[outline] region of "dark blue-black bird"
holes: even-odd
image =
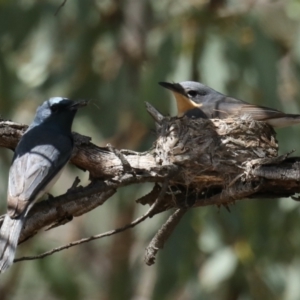
[[[178,116],[181,117],[185,115],[198,118],[202,117],[223,119],[231,117],[240,117],[243,115],[250,115],[255,121],[263,121],[274,127],[286,127],[300,123],[300,114],[287,114],[278,110],[262,106],[257,106],[235,98],[227,96],[218,92],[213,89],[198,82],[188,81],[184,81],[186,82],[174,83],[160,82],[159,84],[172,91],[176,99],[178,112]]]
[[[10,169],[9,174],[7,198],[7,212],[0,231],[0,273],[4,271],[11,266],[13,262],[18,241],[27,213],[36,201],[40,198],[51,188],[58,178],[71,156],[73,148],[73,139],[71,131],[72,123],[78,108],[87,105],[87,101],[80,101],[76,102],[62,97],[55,97],[48,100],[38,107],[34,120],[22,137],[17,145]]]

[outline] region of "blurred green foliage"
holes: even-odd
[[[96,0],[92,1],[70,0],[55,14],[63,0],[29,0],[15,1],[1,0],[0,5],[0,117],[29,124],[38,105],[50,96],[91,99],[91,105],[79,113],[74,125],[74,130],[92,137],[95,144],[104,145],[109,142],[116,147],[137,150],[148,150],[155,137],[153,133],[154,125],[144,106],[144,101],[150,102],[164,114],[175,114],[175,104],[168,92],[157,85],[157,81],[174,81],[195,80],[200,81],[224,93],[257,104],[270,106],[287,112],[300,113],[299,91],[300,65],[300,0],[294,0],[243,0],[164,0],[158,1],[142,0]],[[145,266],[143,262],[144,249],[157,229],[167,217],[167,213],[156,216],[135,229],[116,236],[82,245],[54,255],[43,260],[18,263],[0,278],[0,299],[7,299],[141,299],[174,300],[215,299],[228,300],[273,299],[300,300],[300,209],[298,203],[289,199],[240,201],[231,207],[231,214],[223,208],[210,207],[195,209],[186,215],[152,267]],[[43,232],[19,247],[18,254],[36,254],[76,239],[108,230],[126,224],[145,210],[133,201],[150,190],[151,184],[124,188],[100,208],[55,230]],[[300,126],[277,130],[281,153],[294,149],[299,156]],[[8,169],[12,154],[7,149],[0,149],[0,210],[4,213]],[[82,179],[82,184],[88,183],[88,175],[70,166],[53,190],[54,195],[63,193],[77,175]]]

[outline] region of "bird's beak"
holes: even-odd
[[[198,104],[193,101],[189,98],[185,89],[178,83],[159,82],[160,85],[172,91],[176,100],[177,104],[177,107],[178,111],[177,116],[180,117],[184,116],[189,110],[196,108],[200,108],[203,104]]]
[[[78,101],[74,101],[74,103],[70,105],[70,109],[72,110],[76,110],[85,106],[87,106],[87,105],[89,101],[90,100],[82,100]]]
[[[172,92],[180,94],[184,96],[187,96],[186,93],[185,89],[178,83],[159,82],[160,85],[172,91]]]

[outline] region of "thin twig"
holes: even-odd
[[[151,206],[152,208],[150,212],[149,211],[149,216],[151,217],[155,214],[155,210],[157,206],[158,207],[162,201],[167,191],[168,186],[169,182],[169,178],[170,177],[166,178],[163,184],[160,192],[154,203]]]
[[[70,192],[74,191],[74,189],[75,191],[81,181],[77,175],[73,183],[72,182],[72,186],[67,190],[67,193]]]
[[[163,119],[164,119],[164,116],[149,103],[147,102],[145,102],[146,108],[151,117],[154,119],[156,123],[161,124]]]
[[[150,266],[151,265],[155,263],[155,257],[157,253],[160,249],[163,249],[164,245],[167,241],[183,216],[186,213],[187,209],[177,209],[168,219],[154,236],[149,245],[146,249],[145,258],[145,263]]]
[[[167,179],[166,179],[163,185],[160,193],[155,201],[151,206],[146,213],[132,222],[124,226],[107,232],[78,240],[62,246],[53,249],[36,256],[26,256],[14,259],[14,263],[26,260],[31,260],[40,259],[53,254],[55,253],[71,247],[105,237],[110,236],[134,227],[149,217],[152,217],[152,213],[157,205],[158,205],[163,198],[166,192],[168,185],[169,180]]]
[[[14,263],[21,261],[28,260],[40,259],[58,252],[80,244],[86,243],[90,241],[102,238],[108,236],[110,236],[134,227],[146,219],[151,211],[152,205],[151,208],[142,216],[138,218],[132,222],[122,227],[100,234],[78,240],[62,246],[55,248],[51,250],[35,256],[26,256],[18,258],[14,260]]]
[[[54,15],[55,16],[59,13],[60,9],[66,4],[67,0],[64,0],[61,4],[57,9]]]

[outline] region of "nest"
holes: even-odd
[[[155,155],[157,163],[164,166],[172,165],[176,165],[180,167],[179,175],[174,179],[173,184],[182,184],[202,190],[203,188],[214,187],[218,187],[222,188],[230,183],[237,177],[241,178],[247,174],[247,168],[255,163],[269,159],[276,158],[278,154],[278,144],[275,137],[275,132],[272,127],[265,123],[254,121],[250,116],[245,116],[241,118],[219,119],[198,119],[192,120],[186,117],[180,118],[163,118],[158,129],[158,138],[155,144]]]

